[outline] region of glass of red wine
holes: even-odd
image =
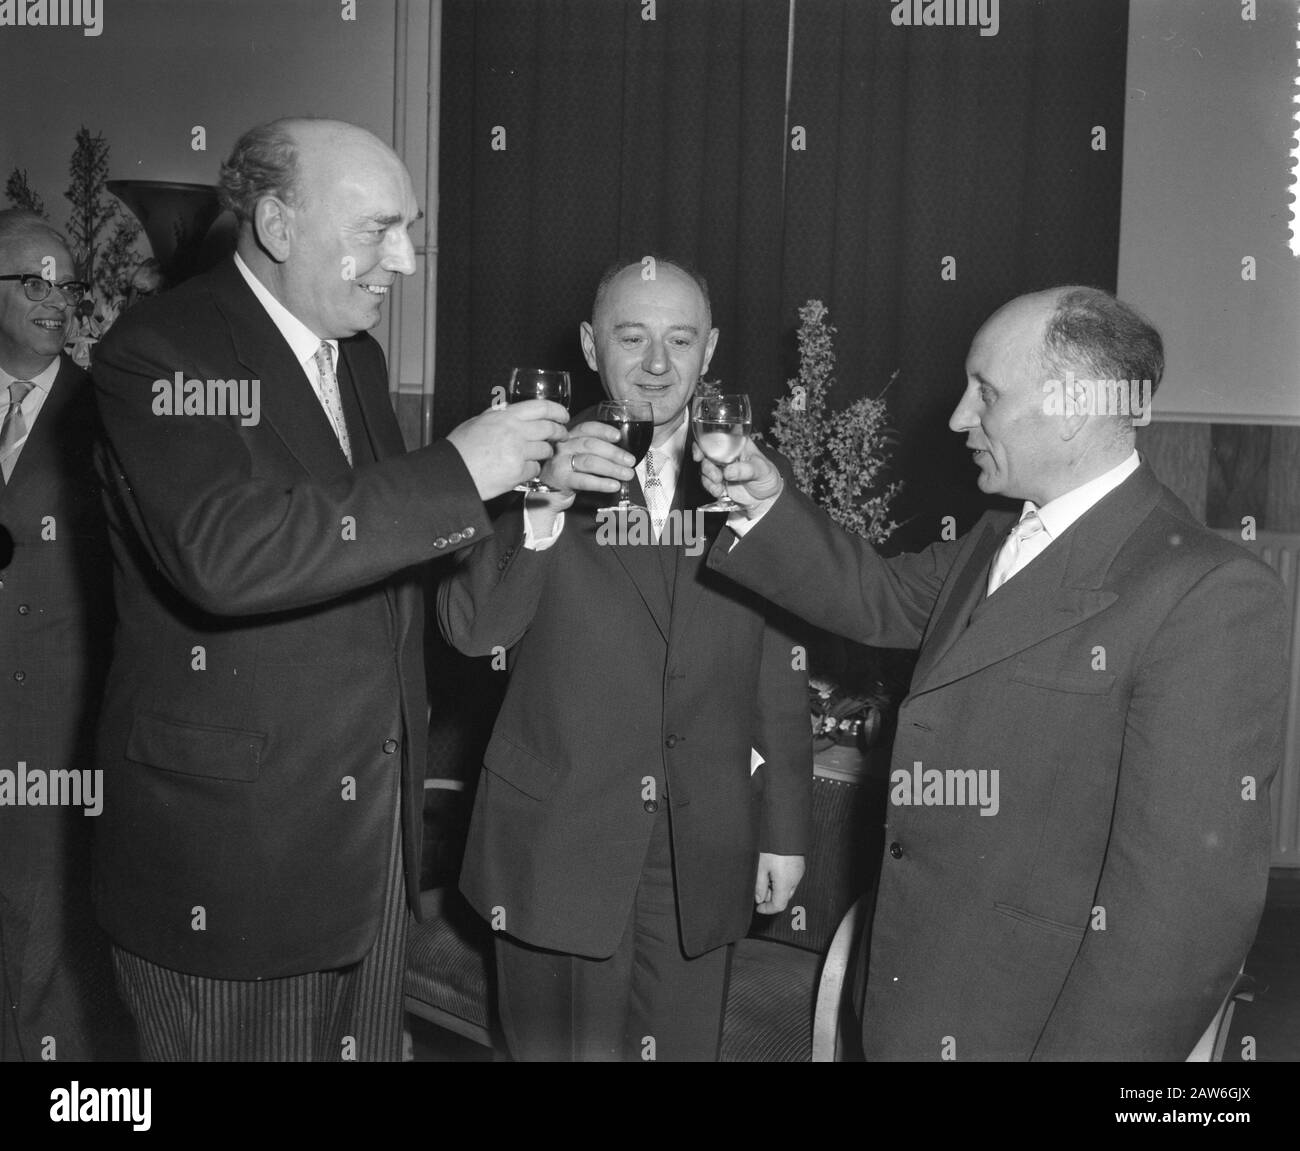
[[[568,371],[533,368],[514,368],[512,372],[508,392],[508,401],[513,403],[536,399],[553,400],[568,409],[571,395]],[[556,490],[537,479],[533,479],[516,486],[513,490],[527,493],[538,492],[550,492]]]
[[[695,438],[705,456],[722,470],[737,459],[751,430],[751,412],[749,396],[745,394],[722,394],[695,397],[692,403],[692,419]],[[741,509],[741,505],[730,498],[723,480],[724,496],[698,509],[705,512],[729,512]]]
[[[618,445],[635,457],[634,466],[644,458],[651,445],[654,428],[653,408],[649,401],[635,400],[606,400],[599,404],[595,418],[619,431]],[[599,510],[625,510],[631,506],[629,482],[623,481],[621,485],[617,504]]]

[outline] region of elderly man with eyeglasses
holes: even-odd
[[[85,374],[62,352],[76,305],[89,290],[76,274],[66,240],[35,212],[0,211],[0,984],[0,1060],[120,1059],[132,1027],[114,993],[107,941],[96,925],[90,901],[89,842],[99,791],[90,770],[93,733],[113,623],[107,538],[92,461],[99,426],[92,388]]]

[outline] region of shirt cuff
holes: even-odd
[[[779,497],[780,493],[755,505],[750,512],[739,511],[730,513],[727,521],[727,525],[737,537],[741,538],[757,524],[767,513]]]
[[[557,513],[549,536],[538,538],[534,532],[525,499],[523,515],[524,519],[524,549],[541,552],[553,546],[560,536],[564,525],[565,513],[561,511]]]

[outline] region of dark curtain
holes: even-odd
[[[897,431],[896,472],[907,486],[896,512],[907,522],[896,543],[917,548],[937,536],[940,516],[955,515],[963,528],[983,506],[967,456],[945,425],[962,385],[964,355],[979,324],[1001,303],[1028,289],[1073,281],[1114,288],[1117,267],[1127,25],[1126,0],[1001,0],[997,36],[984,37],[973,27],[896,27],[890,0],[796,0],[789,129],[803,128],[806,147],[795,151],[784,119],[789,0],[657,0],[652,21],[642,0],[447,0],[444,6],[436,434],[481,410],[516,363],[572,368],[579,405],[599,395],[575,339],[600,272],[613,260],[658,250],[694,262],[709,279],[720,342],[710,375],[754,397],[756,413],[767,413],[795,370],[796,308],[811,296],[825,300],[838,331],[839,404],[879,392],[895,368],[901,375],[887,396]],[[941,260],[956,261],[956,280],[940,279]],[[1105,129],[1105,151],[1093,149],[1093,128]],[[505,150],[491,147],[497,127],[505,129]]]
[[[887,395],[898,436],[894,472],[906,485],[894,515],[905,523],[889,547],[917,549],[937,538],[944,515],[965,531],[984,505],[968,455],[946,424],[964,383],[964,357],[978,325],[1013,295],[1055,283],[1082,282],[1114,289],[1117,271],[1127,28],[1126,0],[1001,0],[996,37],[969,27],[895,27],[890,0],[796,0],[788,125],[785,107],[790,0],[656,0],[652,22],[640,0],[445,0],[440,169],[438,328],[435,435],[482,409],[514,365],[541,364],[574,370],[575,410],[600,394],[576,341],[600,273],[610,262],[658,250],[695,263],[709,279],[720,343],[709,375],[752,395],[760,424],[796,369],[797,306],[813,296],[825,301],[838,331],[836,407],[879,392],[895,368],[901,374]],[[503,675],[464,669],[441,657],[442,702],[435,710],[434,753],[479,743]],[[941,279],[941,260],[956,260],[956,280]],[[1093,127],[1105,129],[1105,151],[1093,149]],[[480,713],[485,722],[466,738],[468,716]],[[496,127],[505,128],[505,150],[491,147]],[[791,148],[793,128],[802,128],[806,147]]]
[[[486,405],[493,386],[506,384],[511,366],[536,362],[574,370],[575,407],[600,395],[598,383],[583,363],[576,334],[602,270],[617,259],[661,251],[697,264],[709,280],[722,341],[712,374],[736,385],[771,374],[779,356],[781,175],[787,4],[734,0],[658,0],[655,21],[643,20],[640,0],[449,0],[444,7],[436,433],[441,434]],[[505,150],[491,147],[496,127],[505,128]]]
[[[1120,0],[1002,0],[998,35],[985,38],[971,27],[894,27],[890,4],[844,0],[798,0],[790,121],[807,129],[807,150],[791,152],[787,175],[781,323],[790,331],[798,305],[811,296],[825,300],[835,326],[840,403],[879,392],[896,368],[901,374],[886,396],[899,437],[893,461],[907,488],[894,513],[908,522],[894,543],[917,549],[938,537],[941,516],[954,515],[964,531],[984,507],[967,453],[946,424],[964,384],[964,359],[974,333],[994,309],[1023,291],[1078,281],[1114,290],[1117,272],[1128,4]],[[956,280],[941,279],[942,260],[955,258]],[[1105,129],[1105,151],[1093,150],[1093,127]],[[786,374],[796,369],[792,343],[787,342]]]

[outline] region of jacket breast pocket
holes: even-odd
[[[183,723],[144,713],[135,716],[127,743],[126,759],[148,766],[194,776],[254,783],[259,778],[262,754],[266,738],[264,734],[233,729]]]
[[[500,734],[494,735],[485,753],[484,762],[485,769],[530,797],[540,800],[547,799],[555,786],[557,771],[551,764],[523,748]]]
[[[1068,672],[1036,668],[1021,662],[1016,665],[1011,677],[1012,681],[1046,689],[1077,694],[1102,695],[1109,693],[1116,679],[1115,673],[1102,671]]]

